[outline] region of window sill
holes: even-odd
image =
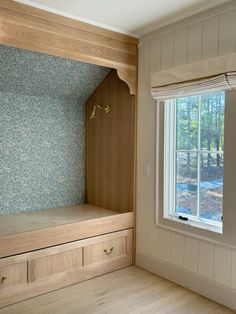
[[[164,219],[166,219],[177,222],[183,224],[191,226],[195,228],[201,229],[217,233],[222,234],[223,234],[223,227],[219,225],[209,223],[198,221],[195,220],[188,217],[188,221],[180,220],[177,216],[171,215],[167,217],[164,217]]]

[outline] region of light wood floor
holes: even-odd
[[[235,312],[172,283],[143,270],[135,266],[131,266],[121,270],[99,277],[65,288],[1,309],[0,314],[68,314],[92,314],[96,313],[119,314],[155,313],[160,314],[218,314],[235,313]]]

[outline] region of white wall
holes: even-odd
[[[154,102],[150,94],[150,74],[165,69],[229,53],[236,52],[236,1],[231,1],[226,4],[143,36],[140,41],[139,58],[139,86],[138,109],[138,169],[137,192],[137,264],[143,267],[155,272],[229,306],[236,308],[236,298],[228,296],[236,296],[236,208],[234,211],[236,192],[234,180],[236,176],[236,169],[227,166],[227,156],[225,162],[225,174],[228,178],[225,182],[226,197],[224,201],[224,235],[198,229],[178,223],[164,221],[162,227],[156,225],[156,204],[160,204],[162,197],[162,159],[163,155],[162,142],[163,127],[162,110]],[[236,117],[236,105],[228,116],[226,123],[229,162],[233,160],[232,153],[236,159],[236,150],[232,151],[235,136],[232,132],[233,122]],[[146,165],[150,165],[150,175],[146,177],[144,169]],[[206,288],[206,282],[212,289],[212,294],[207,294]],[[179,279],[178,274],[186,278],[186,284]],[[193,285],[198,281],[197,288]],[[157,212],[161,209],[157,205]],[[192,278],[192,283],[187,278]],[[236,135],[236,125],[234,130]]]

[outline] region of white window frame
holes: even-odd
[[[164,111],[164,173],[163,206],[163,218],[179,222],[185,224],[219,233],[223,233],[223,222],[219,222],[203,218],[193,216],[185,214],[182,215],[175,212],[175,202],[176,194],[175,196],[176,170],[176,155],[176,111],[176,99],[165,100]],[[198,174],[198,184],[197,182],[198,190],[198,200],[200,195],[199,183],[200,175]],[[198,150],[192,152],[196,153],[203,152],[199,147],[200,143],[198,143]],[[178,219],[180,215],[187,218],[188,220],[184,220]],[[198,172],[200,171],[200,166],[199,164],[200,158],[198,158]],[[201,95],[200,95],[198,99],[200,104]],[[199,111],[199,123],[200,121],[200,109]],[[199,134],[201,130],[199,126],[198,130]]]

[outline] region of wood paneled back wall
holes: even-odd
[[[130,95],[128,86],[118,78],[116,71],[112,71],[94,94],[92,95],[87,103],[86,124],[87,122],[87,149],[86,184],[87,188],[86,193],[86,201],[90,204],[122,212],[130,211],[134,211],[134,170],[135,160],[134,156],[135,142],[135,97]],[[107,115],[100,110],[97,110],[95,119],[89,119],[95,104],[105,107],[108,103],[111,107],[111,112]]]

